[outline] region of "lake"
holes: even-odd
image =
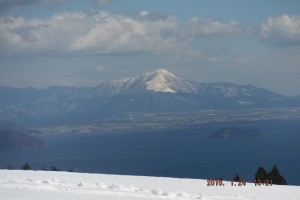
[[[33,169],[49,168],[55,166],[64,170],[72,169],[78,172],[105,173],[112,174],[135,175],[211,179],[220,178],[231,180],[237,172],[241,178],[245,178],[249,182],[253,182],[255,172],[259,166],[263,166],[269,172],[275,163],[289,184],[300,185],[300,120],[279,120],[277,121],[269,121],[215,124],[202,125],[177,129],[157,130],[126,133],[100,134],[65,136],[43,136],[44,141],[48,143],[46,147],[20,151],[0,152],[0,167],[4,168],[8,163],[19,169],[25,162],[29,162]],[[231,139],[211,138],[210,135],[223,127],[234,127],[246,129],[257,129],[263,132],[263,138],[237,138]]]

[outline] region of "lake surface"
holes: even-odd
[[[33,169],[49,168],[55,166],[64,170],[72,169],[78,172],[83,172],[136,175],[210,179],[219,177],[230,181],[238,173],[241,178],[245,178],[248,182],[252,182],[256,171],[259,166],[263,166],[269,172],[275,163],[289,184],[300,185],[300,120],[290,120],[288,121],[273,121],[215,124],[204,125],[172,130],[147,131],[136,133],[124,133],[66,136],[48,136],[43,138],[48,145],[45,147],[22,151],[0,152],[0,167],[4,168],[8,163],[19,169],[25,162],[29,162]],[[221,139],[211,138],[210,135],[223,127],[232,127],[262,130],[263,138],[249,138]]]

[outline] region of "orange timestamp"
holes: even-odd
[[[207,186],[225,186],[225,185],[222,179],[207,179]],[[231,186],[246,186],[246,181],[245,179],[241,179],[243,180],[235,181],[231,180]]]
[[[272,186],[273,183],[271,179],[262,180],[258,179],[259,180],[254,180],[254,185],[257,186]]]
[[[207,186],[225,186],[225,185],[222,179],[207,179]],[[272,180],[261,180],[257,179],[259,180],[254,180],[254,185],[257,186],[272,186]],[[246,179],[242,179],[237,181],[231,180],[231,181],[230,184],[231,182],[230,186],[246,186],[247,182]]]

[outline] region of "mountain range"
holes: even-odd
[[[191,111],[207,109],[241,109],[264,108],[293,107],[300,106],[300,96],[294,97],[289,97],[264,89],[256,87],[252,85],[238,85],[226,82],[206,83],[202,83],[191,81],[178,77],[164,69],[155,70],[157,71],[145,73],[139,76],[104,82],[95,87],[85,87],[77,88],[73,87],[55,86],[42,89],[37,89],[32,87],[24,88],[0,87],[0,118],[14,121],[25,122],[48,123],[52,121],[68,122],[81,122],[104,118],[108,116],[120,115],[130,112],[148,113],[159,112],[174,112]]]

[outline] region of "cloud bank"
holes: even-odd
[[[136,15],[129,16],[114,14],[103,11],[90,11],[88,12],[66,12],[57,14],[49,18],[42,19],[42,18],[27,19],[23,17],[13,16],[4,16],[0,17],[0,52],[2,56],[35,55],[64,55],[91,54],[95,55],[106,54],[121,54],[151,52],[171,51],[175,49],[182,49],[198,40],[214,37],[222,38],[244,33],[252,32],[253,28],[243,23],[236,21],[222,21],[210,18],[202,18],[194,17],[184,22],[180,21],[176,16],[161,15],[154,13],[143,11]],[[283,46],[289,46],[300,45],[300,16],[293,16],[284,15],[277,17],[270,17],[262,23],[259,28],[258,34],[261,41],[272,45]],[[110,1],[96,1],[94,3],[107,3]],[[11,1],[16,3],[10,5],[20,5],[15,1]],[[7,1],[2,1],[2,4],[7,3]]]
[[[47,19],[27,19],[22,17],[10,16],[4,16],[0,18],[0,49],[5,49],[4,55],[13,55],[38,53],[57,54],[91,53],[96,54],[129,53],[161,51],[179,48],[186,43],[203,37],[231,35],[245,31],[245,26],[240,23],[233,21],[224,22],[213,19],[208,19],[192,18],[188,22],[184,23],[173,16],[156,15],[143,11],[137,16],[131,16],[117,15],[102,11],[98,12],[85,12],[61,13]]]
[[[281,15],[283,16],[275,17],[276,18],[270,17],[265,21],[261,24],[259,31],[260,38],[265,42],[270,44],[282,46],[289,46],[300,45],[300,16],[298,15],[291,16],[285,15]]]

